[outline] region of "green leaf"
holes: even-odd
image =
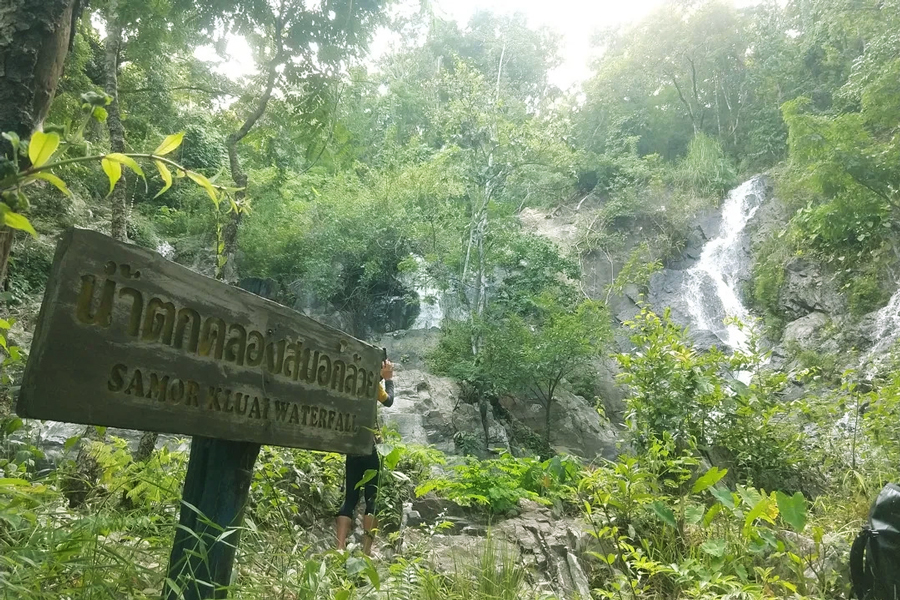
[[[196,183],[205,189],[215,205],[218,209],[219,203],[219,199],[216,190],[206,177],[201,174],[191,171],[186,171],[187,176]]]
[[[109,179],[110,185],[109,195],[111,195],[117,182],[121,179],[122,171],[121,163],[117,161],[106,158],[103,158],[101,162],[102,167]]]
[[[389,470],[393,471],[401,459],[403,454],[403,449],[397,446],[390,454],[384,458],[384,466]]]
[[[71,197],[72,195],[63,180],[49,172],[40,172],[33,175],[33,177],[49,182],[62,192],[65,196]]]
[[[172,186],[173,180],[171,173],[167,167],[163,162],[159,161],[154,161],[160,175],[163,180],[165,185],[163,187],[153,199],[157,198],[168,190]]]
[[[47,163],[57,149],[60,143],[60,138],[58,134],[54,133],[46,133],[38,131],[33,134],[30,141],[28,153],[33,167],[39,167]]]
[[[700,546],[701,550],[710,555],[719,558],[723,557],[727,548],[727,540],[715,539],[717,540],[708,540]]]
[[[735,503],[733,494],[727,488],[712,488],[711,493],[722,505],[731,510],[735,509]]]
[[[655,514],[664,522],[674,528],[678,527],[676,521],[673,511],[660,501],[656,501],[650,504],[650,505]]]
[[[158,148],[152,153],[157,156],[163,156],[169,154],[181,145],[185,133],[184,131],[167,136]]]
[[[789,496],[780,491],[776,491],[776,499],[779,511],[783,520],[793,528],[797,533],[802,532],[805,527],[807,520],[807,503],[805,498],[801,492],[796,492],[793,496]]]
[[[702,520],[705,512],[705,508],[703,505],[695,504],[691,504],[685,507],[685,522],[696,525]]]
[[[752,526],[757,518],[761,517],[766,510],[768,509],[770,500],[768,496],[762,496],[746,515],[744,526],[744,535],[749,537]]]
[[[39,236],[29,221],[24,215],[12,211],[4,204],[0,204],[0,212],[2,212],[2,220],[3,224],[13,229],[25,231],[30,234],[35,238]]]
[[[692,488],[692,493],[696,494],[704,491],[719,482],[727,473],[727,469],[720,469],[714,466],[709,469],[704,475],[697,479]]]
[[[140,177],[145,179],[145,174],[140,166],[132,157],[119,153],[111,153],[106,155],[106,158],[119,162],[127,166]]]
[[[101,123],[105,123],[108,117],[108,113],[106,109],[102,107],[98,106],[93,109],[92,114],[93,118],[97,121]]]
[[[2,138],[8,140],[16,153],[20,146],[21,141],[17,133],[13,132],[2,132]]]
[[[356,489],[360,489],[367,483],[371,481],[378,475],[378,471],[374,469],[369,469],[364,472],[363,476],[360,480],[356,485]]]
[[[141,178],[144,182],[145,187],[145,191],[148,189],[146,177],[141,167],[132,157],[119,153],[112,153],[105,156],[107,158],[125,165]]]

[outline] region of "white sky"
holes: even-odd
[[[488,10],[497,13],[524,13],[530,27],[547,26],[562,35],[561,56],[564,63],[550,75],[552,82],[565,89],[588,78],[591,53],[591,37],[596,30],[639,20],[666,0],[433,0],[433,6],[437,14],[453,19],[464,26],[477,9]],[[253,73],[254,66],[249,46],[242,38],[232,38],[228,44],[228,57],[224,60],[216,56],[212,48],[198,48],[196,55],[201,59],[219,63],[219,70],[233,77],[239,77]],[[389,49],[393,41],[390,33],[382,32],[374,40],[371,50],[372,57],[377,58]],[[738,7],[756,4],[760,0],[732,0]],[[417,0],[402,0],[401,5],[415,5]]]

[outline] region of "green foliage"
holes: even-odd
[[[676,182],[688,189],[705,196],[721,197],[738,182],[736,170],[725,153],[719,141],[702,133],[698,133],[693,137],[688,146],[686,155],[675,169],[673,176]]]
[[[455,466],[451,476],[446,478],[436,478],[419,486],[415,492],[420,496],[433,491],[462,505],[482,508],[492,515],[505,515],[515,512],[523,499],[535,501],[544,504],[560,504],[571,501],[579,478],[580,466],[573,458],[557,456],[542,462],[532,458],[517,458],[506,452],[502,452],[499,458],[482,461],[469,457],[465,464]]]
[[[628,409],[626,420],[635,443],[641,448],[670,435],[679,448],[697,448],[705,451],[724,453],[733,473],[742,479],[769,488],[782,486],[792,491],[814,484],[813,464],[795,430],[784,422],[792,407],[781,403],[778,395],[788,382],[788,374],[770,371],[764,367],[765,357],[756,345],[756,335],[751,335],[750,348],[728,357],[715,348],[707,352],[698,352],[687,338],[684,329],[672,323],[667,312],[661,317],[644,308],[630,325],[635,333],[631,339],[639,351],[617,356],[622,369],[621,381],[630,387],[632,394],[626,401]],[[751,377],[748,384],[736,379],[733,374],[743,371]]]

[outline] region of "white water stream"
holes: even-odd
[[[764,199],[764,183],[761,177],[754,177],[732,190],[722,204],[722,221],[718,236],[705,244],[697,264],[686,271],[684,293],[693,329],[711,331],[725,344],[732,349],[744,347],[747,341],[747,334],[734,324],[724,324],[727,317],[743,319],[749,314],[740,299],[738,289],[738,275],[746,268],[747,254],[742,250],[744,230]]]

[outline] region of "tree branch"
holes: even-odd
[[[198,86],[187,85],[189,86],[178,86],[169,88],[155,87],[150,87],[127,90],[119,90],[119,94],[132,94],[152,92],[194,91],[197,91],[206,93],[215,96],[227,95],[228,92],[221,90],[216,90]]]

